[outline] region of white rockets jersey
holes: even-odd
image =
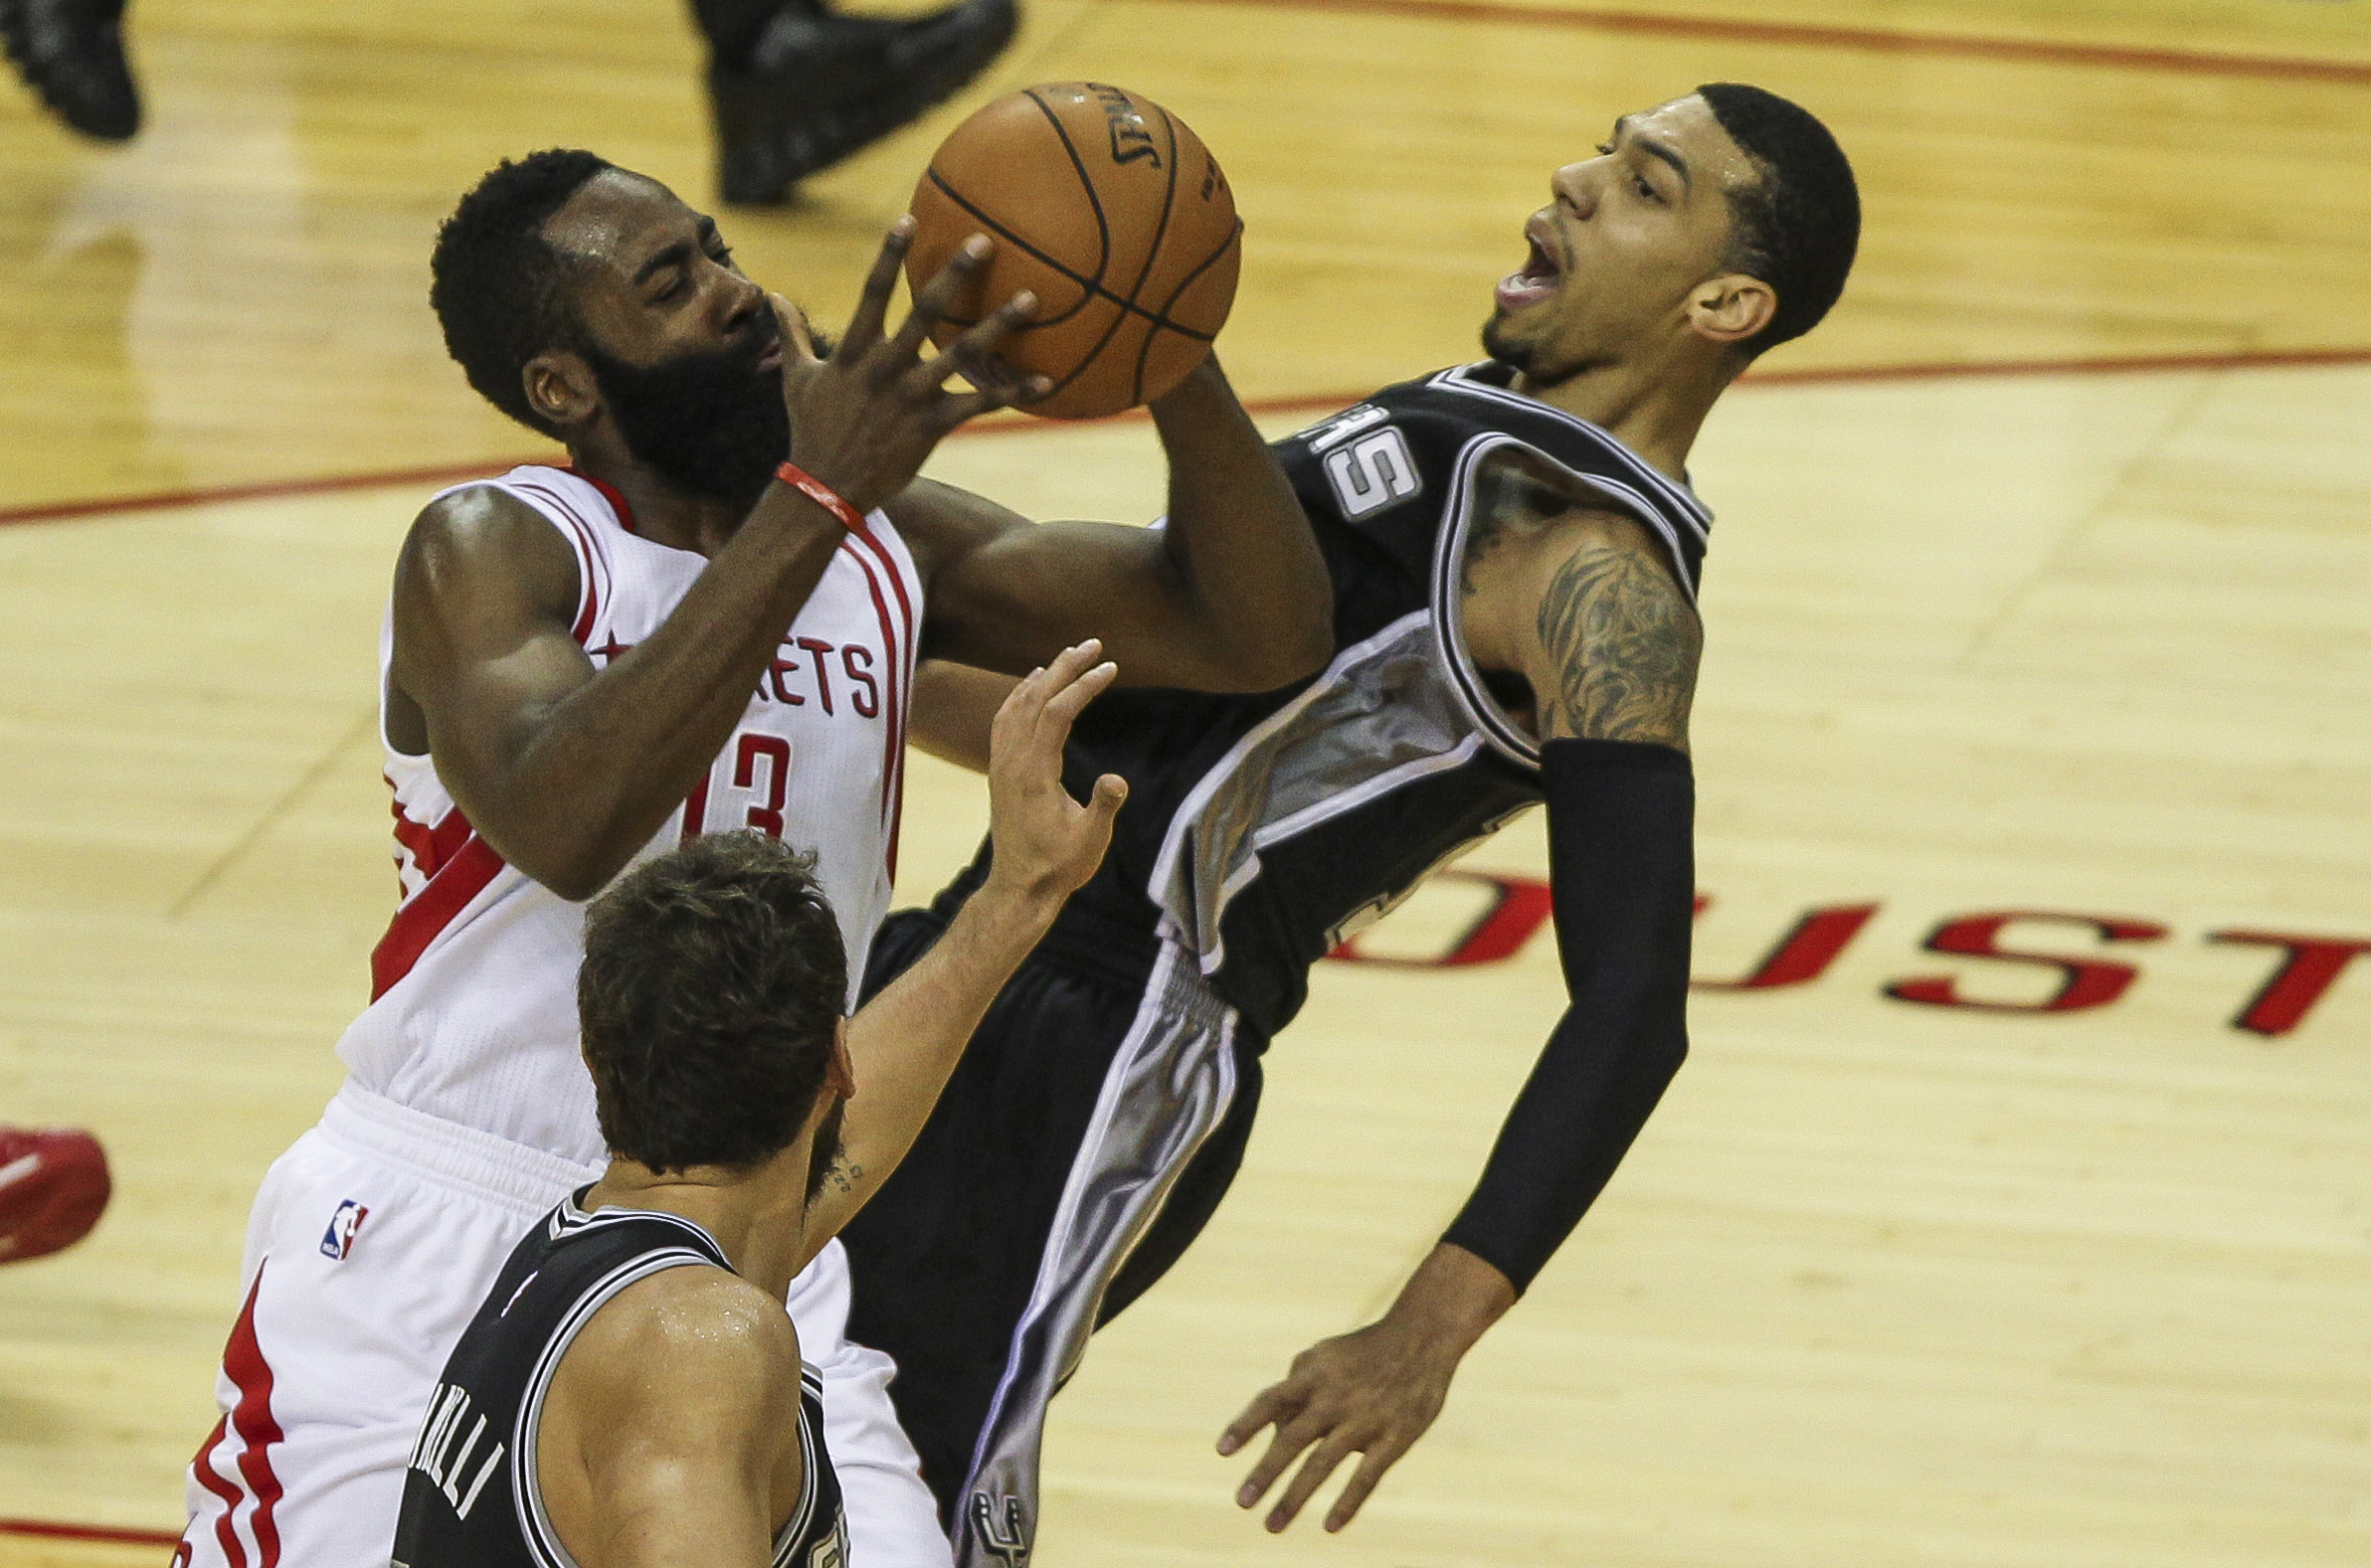
[[[386,777],[393,789],[400,906],[372,958],[372,1000],[337,1049],[357,1084],[411,1109],[592,1166],[606,1157],[577,1032],[576,985],[584,910],[512,868],[472,828],[425,757],[406,756],[385,743]],[[698,833],[754,827],[818,855],[820,879],[842,928],[852,993],[890,896],[898,826],[905,731],[923,595],[912,559],[885,514],[873,512],[865,535],[847,535],[785,637],[732,736],[683,805],[636,857],[637,864]],[[617,492],[568,470],[528,464],[490,483],[544,515],[576,553],[581,594],[571,632],[601,668],[655,631],[707,565],[705,557],[640,538]],[[381,637],[382,719],[392,642],[392,616]]]

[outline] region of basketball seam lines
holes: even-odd
[[[1189,269],[1161,303],[1159,312],[1166,317],[1194,282],[1236,244],[1244,228],[1239,216],[1228,234],[1212,252]],[[1143,380],[1153,347],[1158,337],[1157,332],[1148,332],[1140,347],[1137,364],[1135,389],[1141,399]],[[1201,152],[1205,161],[1205,185],[1212,175],[1218,175],[1216,161],[1204,146]],[[1173,153],[1175,146],[1175,133],[1173,124]]]
[[[1150,310],[1135,301],[1121,298],[1095,279],[1090,279],[1006,229],[997,220],[956,191],[933,169],[927,176],[947,197],[976,219],[1062,277],[1080,286],[1089,294],[1118,305],[1124,312],[1142,316],[1158,327],[1198,341],[1213,342],[1215,334],[1199,332],[1177,323],[1164,313]]]
[[[1094,279],[1089,286],[1098,289],[1102,286],[1111,260],[1111,240],[1109,224],[1096,187],[1061,120],[1034,90],[1029,89],[1027,95],[1045,117],[1056,133],[1079,178],[1082,190],[1088,199],[1098,225],[1100,254]]]
[[[1129,297],[1131,305],[1137,303],[1160,256],[1167,230],[1174,212],[1179,160],[1176,124],[1166,110],[1154,105],[1161,113],[1169,140],[1169,162],[1162,212],[1154,237]],[[1159,329],[1147,330],[1141,345],[1133,378],[1131,404],[1142,403],[1144,372],[1153,343],[1159,339]]]
[[[1101,291],[1035,249],[982,209],[956,192],[934,167],[926,171],[926,177],[941,193],[995,233],[1070,280],[1082,283],[1082,298],[1070,308],[1054,315],[1030,320],[1022,330],[1060,325],[1072,319],[1090,302],[1101,295]],[[948,324],[961,328],[976,326],[981,318],[965,318],[950,314],[941,317]]]
[[[1203,273],[1207,271],[1238,244],[1244,226],[1239,217],[1226,238],[1204,259],[1188,271],[1163,303],[1161,309],[1165,316]],[[1137,388],[1141,393],[1143,373],[1158,332],[1148,332],[1144,344],[1140,347]]]

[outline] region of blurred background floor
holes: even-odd
[[[822,178],[791,210],[719,215],[752,274],[835,318],[938,134],[984,97],[1029,81],[1092,75],[1148,91],[1192,121],[1226,164],[1249,224],[1243,291],[1221,353],[1278,432],[1375,385],[1464,357],[1550,170],[1597,141],[1612,117],[1717,79],[1757,81],[1821,111],[1857,160],[1869,214],[1860,273],[1828,326],[1771,357],[1708,428],[1695,478],[1718,513],[1697,745],[1702,803],[1700,975],[1734,982],[1809,915],[1843,944],[1799,983],[1699,993],[1694,1060],[1580,1237],[1470,1361],[1444,1418],[1345,1536],[1268,1539],[1229,1505],[1217,1429],[1307,1341],[1372,1313],[1456,1206],[1561,998],[1545,934],[1497,963],[1438,966],[1509,880],[1544,874],[1539,825],[1521,823],[1363,942],[1378,962],[1324,965],[1310,1010],[1270,1055],[1268,1103],[1239,1188],[1179,1273],[1108,1331],[1055,1409],[1045,1568],[1226,1563],[2224,1567],[2360,1564],[2371,1536],[2371,962],[2312,989],[2305,939],[2371,944],[2371,9],[2305,0],[1680,4],[1574,9],[1415,0],[1030,0],[1020,42],[966,98]],[[712,199],[692,33],[677,9],[618,0],[431,0],[374,10],[143,0],[132,23],[152,123],[128,150],[76,145],[16,93],[0,94],[0,1120],[91,1125],[116,1158],[116,1205],[82,1248],[0,1273],[0,1517],[170,1533],[230,1314],[244,1214],[264,1166],[317,1115],[394,891],[370,716],[373,645],[395,543],[432,484],[378,476],[533,454],[445,362],[424,293],[434,224],[497,156],[581,143]],[[1146,428],[1019,425],[951,441],[933,470],[1044,515],[1150,517],[1161,475]],[[973,781],[917,758],[900,894],[922,897],[968,852],[985,814]],[[2000,948],[2095,963],[2092,1007],[2039,1012],[2064,970],[1922,951],[1938,930],[1992,915]],[[16,1533],[0,1522],[4,1568],[157,1560],[156,1546]],[[1898,1000],[1885,987],[1947,974],[1958,1006]]]

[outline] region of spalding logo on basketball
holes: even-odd
[[[1114,86],[1082,82],[1041,85],[999,99],[976,112],[946,139],[919,184],[911,208],[919,224],[905,266],[917,289],[939,271],[973,233],[992,235],[999,246],[973,307],[940,325],[938,340],[947,344],[984,309],[1026,287],[1039,297],[1033,322],[1008,344],[1005,355],[1016,367],[1052,378],[1056,389],[1029,412],[1053,418],[1080,419],[1111,414],[1162,396],[1202,361],[1231,306],[1239,272],[1241,228],[1226,179],[1197,135],[1159,104]]]

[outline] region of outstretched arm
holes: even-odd
[[[1016,684],[995,717],[989,773],[994,869],[928,954],[857,1012],[849,1027],[849,1052],[856,1082],[843,1119],[841,1153],[806,1214],[807,1260],[839,1231],[888,1177],[921,1130],[979,1021],[1069,896],[1100,865],[1127,785],[1114,774],[1099,778],[1088,805],[1072,800],[1061,784],[1062,749],[1076,716],[1118,673],[1091,639]]]
[[[1463,1354],[1513,1304],[1604,1186],[1686,1055],[1685,1015],[1693,906],[1692,776],[1685,746],[1702,633],[1693,610],[1643,531],[1623,519],[1585,515],[1520,544],[1488,574],[1486,594],[1531,611],[1526,626],[1501,613],[1502,646],[1531,682],[1542,734],[1557,940],[1570,1004],[1512,1109],[1472,1198],[1381,1321],[1304,1351],[1285,1380],[1260,1394],[1220,1439],[1220,1453],[1232,1453],[1269,1425],[1277,1435],[1237,1494],[1240,1506],[1253,1507],[1302,1453],[1314,1449],[1266,1520],[1271,1531],[1286,1527],[1330,1474],[1354,1452],[1364,1458],[1325,1519],[1329,1531],[1345,1526],[1385,1472],[1431,1425]]]
[[[887,508],[912,541],[929,583],[925,655],[1018,675],[1085,635],[1099,636],[1128,683],[1231,691],[1267,691],[1317,671],[1332,653],[1332,587],[1309,524],[1279,464],[1212,359],[1151,407],[1170,467],[1169,518],[1161,529],[1079,521],[1035,524],[984,498],[932,481],[918,481]]]

